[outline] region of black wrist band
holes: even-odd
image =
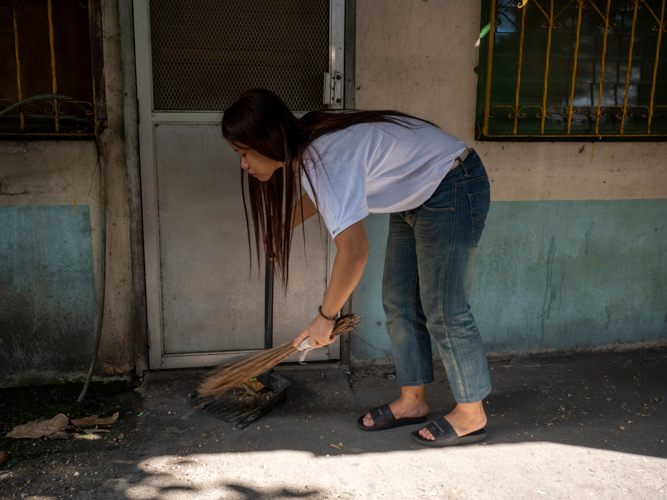
[[[328,317],[322,313],[322,307],[321,304],[318,308],[319,315],[323,317],[326,320],[330,321],[334,321],[336,320],[336,316],[332,317]]]

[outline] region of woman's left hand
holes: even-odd
[[[319,348],[331,344],[335,339],[331,335],[336,321],[329,321],[318,315],[298,337],[294,340],[293,344],[296,348],[305,338],[310,337],[310,345],[314,348]]]

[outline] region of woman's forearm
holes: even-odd
[[[368,256],[368,243],[363,224],[359,222],[342,231],[334,240],[337,247],[337,252],[332,271],[330,282],[323,301],[321,309],[323,316],[334,317],[342,308],[345,302],[351,294],[361,278]],[[331,335],[335,323],[318,315],[294,341],[292,345],[297,346],[308,336],[311,347],[316,348],[323,347],[331,343],[335,340]]]
[[[334,239],[337,246],[337,252],[334,262],[329,285],[322,304],[322,313],[326,316],[333,316],[340,311],[358,283],[363,273],[368,257],[368,244],[366,234],[362,223],[358,222],[341,233]]]

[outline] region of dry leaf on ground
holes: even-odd
[[[63,430],[64,431],[59,431],[49,436],[48,435],[49,439],[59,440],[64,439],[69,439],[74,436],[73,435],[73,434],[67,432]]]
[[[59,414],[50,420],[32,421],[16,427],[5,436],[8,438],[28,438],[35,439],[44,436],[48,436],[64,429],[68,424],[69,418],[63,414]]]
[[[115,412],[111,417],[101,418],[97,415],[93,415],[85,418],[71,420],[71,424],[77,427],[85,427],[97,425],[108,425],[116,422],[119,416],[119,412]]]
[[[7,456],[4,452],[0,452],[0,465],[7,460]]]

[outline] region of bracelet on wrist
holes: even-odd
[[[334,317],[329,317],[323,314],[322,309],[322,307],[321,304],[318,308],[319,315],[325,319],[326,320],[331,321],[335,321],[336,319],[336,315],[332,316]]]

